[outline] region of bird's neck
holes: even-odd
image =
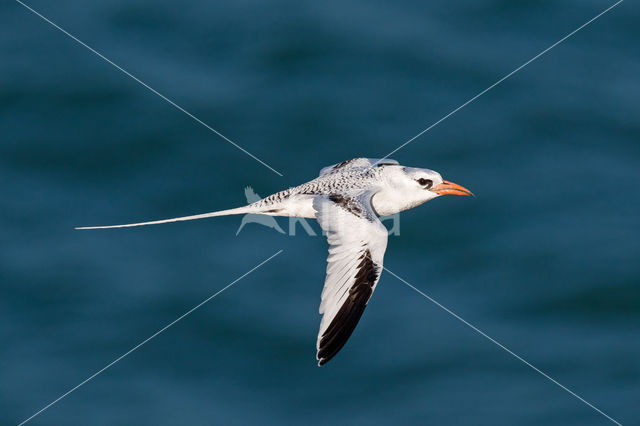
[[[399,212],[413,208],[429,200],[429,197],[421,196],[417,196],[417,194],[407,194],[400,191],[390,189],[386,189],[375,194],[372,199],[372,205],[378,215],[383,216],[391,215]]]

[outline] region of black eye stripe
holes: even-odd
[[[429,179],[423,178],[421,178],[416,181],[422,186],[425,186],[427,190],[428,189],[431,188],[432,184],[433,186],[433,181]]]

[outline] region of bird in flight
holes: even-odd
[[[384,159],[355,158],[322,169],[318,177],[306,183],[271,195],[243,207],[183,217],[122,225],[81,227],[75,229],[98,229],[131,227],[238,214],[259,214],[273,216],[290,216],[316,219],[327,236],[329,248],[325,281],[319,311],[322,316],[317,342],[317,359],[320,366],[332,359],[342,348],[353,332],[380,278],[388,236],[387,230],[378,218],[413,208],[439,196],[448,194],[469,196],[473,194],[467,189],[457,184],[444,180],[439,173],[428,169],[405,167],[394,160]]]

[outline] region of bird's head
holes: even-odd
[[[408,208],[416,206],[442,195],[455,195],[474,196],[469,190],[457,184],[443,179],[441,175],[437,172],[432,170],[399,166],[394,166],[387,177],[394,189],[406,199],[407,199],[410,205]]]
[[[410,187],[413,192],[423,193],[430,199],[443,195],[456,195],[473,196],[472,192],[465,188],[455,183],[443,179],[439,173],[432,170],[427,169],[404,167],[403,170],[405,177],[406,185]]]

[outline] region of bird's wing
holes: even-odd
[[[390,159],[359,158],[355,158],[350,160],[349,160],[330,166],[321,169],[319,176],[326,175],[338,171],[342,171],[350,169],[359,169],[368,168],[373,166],[392,165],[400,165],[397,161]]]
[[[330,247],[326,275],[319,312],[323,315],[317,341],[317,357],[320,366],[331,359],[343,347],[355,328],[378,282],[382,270],[384,253],[387,245],[388,232],[376,215],[371,205],[372,192],[364,192],[353,196],[341,195],[333,195],[315,198],[314,203],[317,219],[327,236]]]

